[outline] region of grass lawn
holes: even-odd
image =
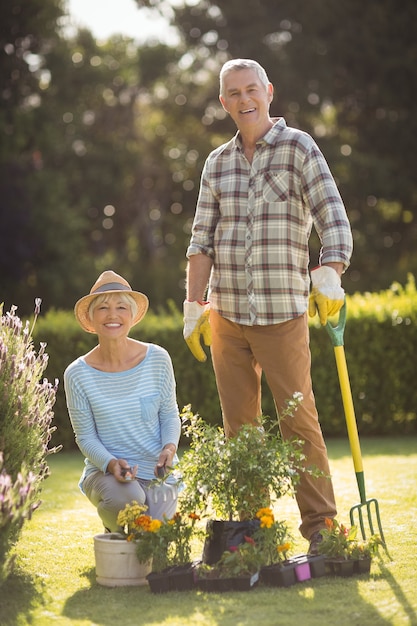
[[[373,561],[370,576],[359,576],[347,579],[327,577],[304,582],[287,589],[273,589],[262,587],[244,593],[206,594],[199,591],[153,595],[147,587],[131,588],[108,588],[99,586],[95,580],[93,538],[102,528],[94,508],[79,491],[77,485],[82,466],[82,457],[77,453],[62,453],[48,458],[52,473],[44,484],[42,505],[31,521],[26,523],[18,545],[15,572],[0,590],[0,625],[5,626],[95,625],[112,626],[119,624],[125,626],[252,626],[260,623],[266,626],[295,625],[312,626],[417,625],[417,438],[403,438],[394,439],[369,439],[361,442],[368,498],[375,497],[380,506],[382,524],[392,560]],[[328,440],[328,447],[339,512],[338,521],[349,524],[349,509],[360,500],[347,440]],[[288,498],[281,501],[274,507],[277,517],[288,521],[297,540],[295,553],[306,552],[307,544],[298,534],[298,510],[294,501]]]

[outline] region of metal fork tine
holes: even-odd
[[[382,528],[379,511],[379,505],[376,499],[372,498],[362,504],[358,504],[352,507],[350,511],[350,521],[352,526],[357,525],[355,522],[355,512],[357,515],[360,529],[363,539],[366,540],[366,532],[363,513],[363,507],[366,507],[367,513],[367,520],[371,536],[375,534],[375,529],[371,507],[374,506],[374,514],[378,528],[379,535],[382,542],[385,546],[385,540]]]
[[[363,519],[362,508],[361,510],[362,505],[358,503],[358,505],[353,506],[350,511],[350,519],[352,527],[357,525],[355,522],[354,516],[355,510],[357,513],[361,533],[364,540],[366,539],[366,533]]]

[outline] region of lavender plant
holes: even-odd
[[[49,443],[55,427],[51,424],[54,416],[53,409],[58,381],[53,385],[42,377],[48,362],[48,356],[45,351],[46,344],[41,344],[37,353],[34,347],[32,337],[33,328],[40,311],[41,300],[36,298],[33,324],[31,328],[28,321],[24,325],[16,313],[17,308],[13,306],[9,312],[3,315],[3,305],[0,306],[1,321],[0,326],[0,585],[9,576],[13,565],[13,547],[17,541],[25,520],[30,518],[33,512],[40,504],[39,498],[43,480],[50,474],[46,458],[50,453],[59,451],[59,447],[49,449]]]

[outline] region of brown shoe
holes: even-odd
[[[322,542],[323,538],[320,532],[321,531],[316,531],[311,535],[310,539],[310,543],[309,547],[308,554],[312,556],[315,556],[319,554],[319,544]]]

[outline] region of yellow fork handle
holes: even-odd
[[[334,346],[334,351],[344,409],[348,434],[355,472],[359,473],[363,472],[363,468],[361,452],[356,420],[346,361],[344,346]]]

